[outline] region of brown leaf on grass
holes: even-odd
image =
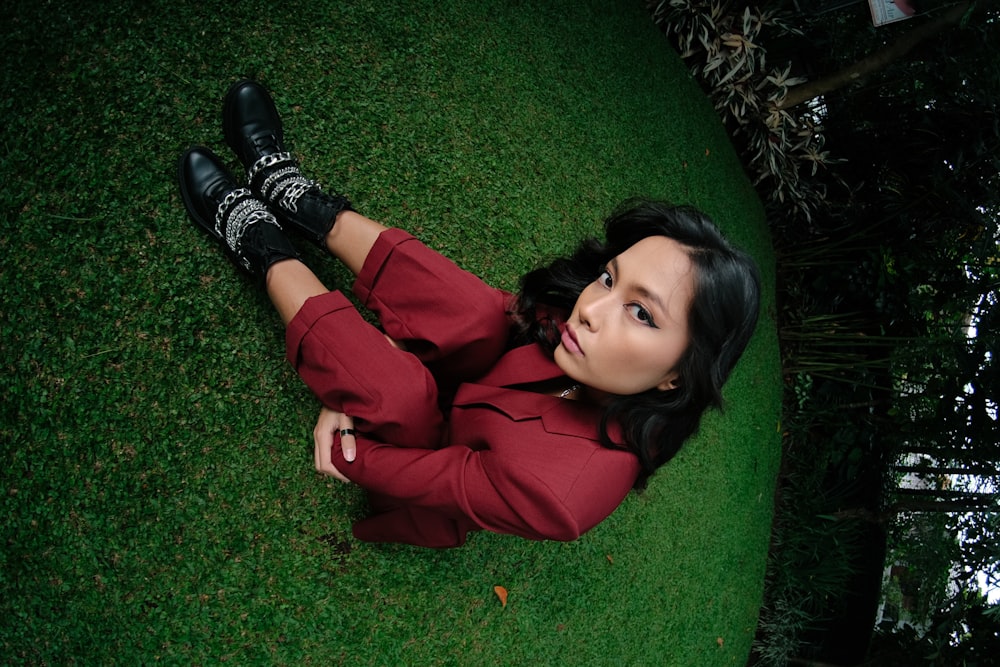
[[[717,639],[717,643],[719,647],[723,647],[724,643],[724,639],[722,637],[718,637]]]
[[[507,604],[508,593],[506,589],[502,586],[494,586],[494,591],[501,603],[503,609]]]
[[[612,555],[608,554],[606,554],[606,558],[607,560],[610,564],[614,564],[614,561]]]

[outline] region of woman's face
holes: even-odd
[[[555,361],[566,375],[594,390],[619,395],[636,394],[655,387],[661,390],[673,388],[678,377],[675,369],[689,342],[688,315],[694,292],[694,266],[685,247],[672,239],[653,235],[640,241],[610,261],[600,276],[581,293],[567,322],[559,345],[555,351]]]

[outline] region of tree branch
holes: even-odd
[[[906,33],[890,44],[861,60],[829,76],[791,88],[786,96],[775,104],[777,109],[785,110],[807,101],[845,86],[887,66],[905,55],[922,41],[934,36],[958,23],[973,4],[967,0],[955,5],[937,17],[920,25]]]

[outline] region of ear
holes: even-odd
[[[676,371],[672,371],[655,387],[661,391],[666,391],[676,389],[679,387],[679,375]]]

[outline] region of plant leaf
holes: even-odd
[[[500,601],[503,609],[507,606],[508,593],[506,589],[502,586],[496,585],[498,586],[494,586],[494,591]]]

